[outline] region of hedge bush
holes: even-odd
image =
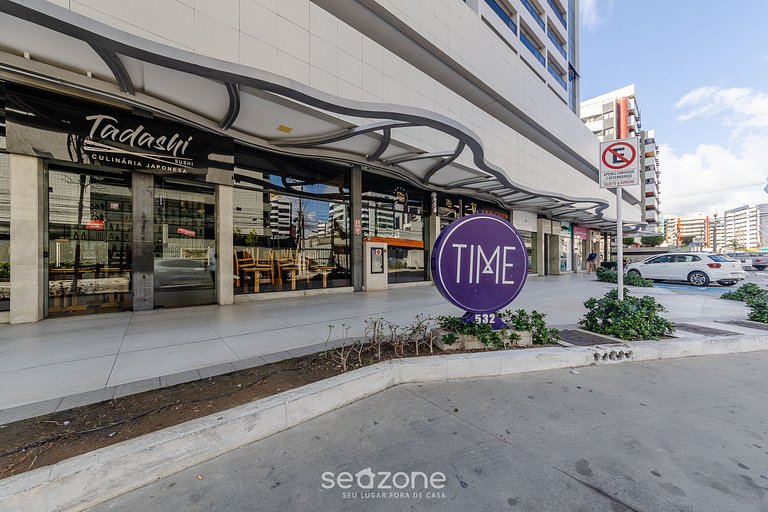
[[[560,340],[560,334],[557,329],[547,327],[545,319],[546,315],[535,310],[529,313],[522,309],[513,312],[507,309],[498,314],[502,320],[515,331],[530,331],[532,334],[532,344],[553,344]]]
[[[759,286],[753,283],[747,283],[736,289],[722,294],[720,298],[725,299],[746,302],[755,297],[768,294],[768,290],[761,289]]]
[[[632,274],[628,274],[624,276],[624,284],[627,285],[643,287],[653,287],[653,282],[640,276]],[[596,269],[596,273],[598,280],[603,282],[618,283],[618,274],[616,271],[607,269],[601,267]]]
[[[584,302],[587,312],[583,319],[579,320],[580,325],[587,330],[601,334],[611,335],[624,340],[639,340],[658,339],[662,336],[672,334],[675,330],[674,324],[659,315],[667,310],[652,297],[648,296],[638,297],[630,296],[629,291],[624,289],[624,300],[618,301],[618,291],[614,289],[605,294],[604,298],[598,299],[593,297]],[[765,306],[768,313],[768,299]]]
[[[747,299],[746,303],[750,311],[748,315],[749,320],[764,323],[768,323],[768,293],[761,293]]]

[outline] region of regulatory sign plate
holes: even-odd
[[[640,185],[638,139],[634,137],[601,143],[600,156],[600,171],[599,176],[600,188],[610,188]]]

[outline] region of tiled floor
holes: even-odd
[[[460,314],[458,310],[441,298],[433,286],[394,289],[381,292],[340,294],[253,302],[221,307],[210,306],[46,320],[34,324],[0,325],[0,411],[18,406],[155,378],[181,378],[176,375],[226,363],[241,367],[245,359],[281,353],[289,358],[287,351],[332,340],[363,335],[366,319],[380,317],[402,325],[411,324],[417,315]],[[593,275],[572,275],[531,278],[512,307],[545,311],[551,325],[573,325],[583,314],[581,303],[589,297],[603,295],[612,285],[595,281]],[[673,289],[654,288],[641,291],[656,296],[669,310],[669,318],[684,320],[746,318],[742,303],[720,300],[718,294],[681,294]]]

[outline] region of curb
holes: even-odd
[[[632,342],[586,347],[559,347],[465,354],[442,355],[385,361],[224,411],[106,447],[0,481],[0,509],[39,512],[83,511],[100,503],[294,426],[363,398],[400,384],[507,375],[534,371],[685,357],[749,352],[768,350],[768,335],[742,337],[703,338]]]

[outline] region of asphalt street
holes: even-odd
[[[91,510],[98,511],[332,511],[398,511],[402,510],[479,511],[768,511],[768,352],[739,354],[582,368],[575,372],[558,370],[499,377],[396,387],[114,499]]]

